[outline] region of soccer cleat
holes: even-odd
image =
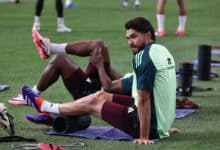
[[[32,30],[35,30],[40,31],[40,23],[37,23],[37,22],[33,24]]]
[[[164,37],[166,34],[166,32],[162,30],[157,30],[155,33],[156,36],[160,37]]]
[[[71,32],[72,30],[63,24],[61,24],[57,26],[57,32]]]
[[[185,36],[185,31],[183,30],[177,30],[176,33],[176,35],[181,37]]]
[[[16,95],[18,96],[12,98],[8,100],[8,103],[14,105],[27,105],[27,104],[24,99],[22,95],[20,94]]]
[[[40,124],[49,126],[53,126],[52,125],[54,119],[48,114],[50,113],[42,112],[44,113],[35,114],[31,115],[33,114],[27,114],[25,115],[25,119],[31,122],[36,124]]]
[[[43,102],[43,99],[36,94],[27,86],[23,86],[22,89],[22,94],[24,99],[26,103],[32,106],[37,112],[41,112],[41,111],[40,109]]]
[[[48,38],[44,38],[39,34],[37,30],[32,30],[32,35],[33,41],[39,52],[40,56],[42,59],[46,59],[49,58],[50,50],[50,40]]]

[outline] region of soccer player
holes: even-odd
[[[132,62],[133,66],[133,75],[113,81],[111,79],[106,71],[103,55],[103,47],[98,47],[92,51],[92,62],[97,68],[102,85],[106,91],[100,91],[81,98],[77,100],[60,104],[47,101],[35,94],[27,85],[22,88],[22,93],[25,100],[28,103],[39,113],[55,114],[59,114],[72,116],[86,114],[90,114],[99,117],[113,126],[121,130],[134,137],[133,143],[142,144],[150,144],[154,143],[153,139],[157,139],[169,137],[170,132],[175,132],[178,130],[171,128],[175,118],[176,84],[175,62],[169,51],[162,45],[155,43],[154,29],[149,21],[142,17],[138,17],[128,21],[125,25],[127,41],[134,55]],[[48,41],[36,34],[35,38],[40,40],[35,40],[37,46],[41,54],[50,55],[50,46],[48,47]],[[112,94],[113,91],[122,94]],[[62,52],[67,52],[62,49]]]
[[[156,33],[155,31],[156,36],[161,37],[165,36],[166,35],[165,28],[165,10],[166,0],[158,0],[157,3],[157,10],[156,14],[157,24],[158,27]],[[177,2],[179,10],[179,16],[178,18],[179,24],[176,30],[176,35],[179,36],[184,36],[185,34],[185,26],[187,19],[185,7],[184,0],[177,0]]]
[[[71,32],[71,29],[67,27],[64,23],[63,5],[63,4],[62,0],[55,0],[56,5],[57,17],[57,32]],[[35,12],[34,23],[32,29],[37,30],[39,31],[40,29],[40,19],[44,4],[44,0],[37,0],[36,3],[35,8]]]

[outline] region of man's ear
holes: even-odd
[[[146,38],[147,38],[151,39],[152,37],[151,32],[149,31],[145,34]]]

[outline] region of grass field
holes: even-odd
[[[216,150],[220,148],[219,140],[220,136],[220,79],[216,78],[209,81],[204,81],[194,80],[192,85],[203,87],[211,87],[217,90],[209,92],[193,92],[191,99],[202,106],[194,114],[185,118],[175,121],[174,126],[182,130],[181,134],[174,135],[153,145],[135,145],[131,142],[121,141],[93,140],[86,139],[55,136],[48,136],[43,133],[47,127],[33,124],[28,122],[24,119],[24,115],[35,113],[33,109],[27,106],[15,107],[7,103],[8,99],[17,95],[22,85],[26,85],[33,86],[36,82],[48,61],[39,59],[38,53],[32,42],[31,31],[33,21],[35,0],[22,0],[21,4],[15,5],[8,3],[0,3],[0,84],[5,84],[10,85],[10,89],[0,93],[0,102],[5,103],[8,108],[8,112],[13,115],[16,127],[16,135],[35,138],[39,141],[43,141],[47,143],[67,144],[73,142],[85,142],[87,146],[83,149],[87,150],[134,149],[138,150],[145,149],[150,149],[155,150],[162,149],[166,150],[175,149],[188,150],[190,149],[201,150],[211,149]],[[41,21],[41,33],[46,36],[50,37],[51,41],[56,42],[64,42],[98,38],[105,39],[108,45],[113,66],[123,74],[131,70],[131,63],[132,55],[126,42],[124,30],[124,24],[127,20],[137,16],[143,16],[149,19],[152,23],[156,28],[156,17],[155,13],[156,5],[156,0],[143,0],[140,10],[133,10],[133,1],[127,10],[121,9],[121,1],[113,0],[73,0],[77,7],[74,9],[65,9],[65,20],[67,25],[74,30],[70,33],[56,33],[56,13],[54,7],[54,1],[46,0]],[[186,0],[186,5],[188,18],[187,27],[187,33],[185,37],[177,37],[174,35],[177,25],[177,16],[178,12],[176,0],[169,0],[166,9],[166,24],[167,36],[163,38],[158,38],[157,41],[169,48],[175,59],[178,68],[179,61],[189,61],[197,58],[198,48],[198,44],[220,45],[220,29],[219,10],[220,0],[214,0],[210,1],[202,0]],[[70,101],[71,97],[65,89],[61,80],[60,80],[46,91],[42,96],[47,99],[52,99],[55,101]],[[70,57],[85,69],[88,59],[74,56]],[[92,125],[106,125],[106,123],[97,118],[93,117]],[[4,150],[11,149],[11,143],[0,143],[0,150]],[[220,68],[212,68],[212,72],[220,73]],[[7,136],[4,130],[0,129],[0,136]],[[211,56],[215,59],[220,59],[220,56]]]

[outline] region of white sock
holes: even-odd
[[[34,23],[40,23],[40,16],[35,16],[34,19]]]
[[[43,92],[39,90],[38,91],[36,84],[32,89],[32,90],[35,94],[39,95]]]
[[[52,103],[48,101],[44,100],[41,106],[40,110],[43,112],[47,112],[55,114],[59,114],[60,113],[59,110],[59,104],[57,103]]]
[[[128,0],[124,0],[122,4],[124,7],[128,7]]]
[[[156,15],[157,19],[158,28],[156,28],[160,31],[164,31],[165,26],[164,23],[165,19],[165,15],[161,14],[158,14]]]
[[[135,5],[140,5],[140,0],[135,0]]]
[[[187,18],[186,16],[179,16],[178,19],[179,23],[178,28],[178,30],[185,30],[185,26]]]
[[[52,53],[56,53],[65,54],[66,52],[65,47],[66,49],[67,43],[63,43],[59,44],[55,43],[51,43],[50,45],[51,47],[50,51],[51,49]]]
[[[57,23],[58,27],[59,25],[63,25],[64,23],[64,18],[58,17],[57,19]]]

